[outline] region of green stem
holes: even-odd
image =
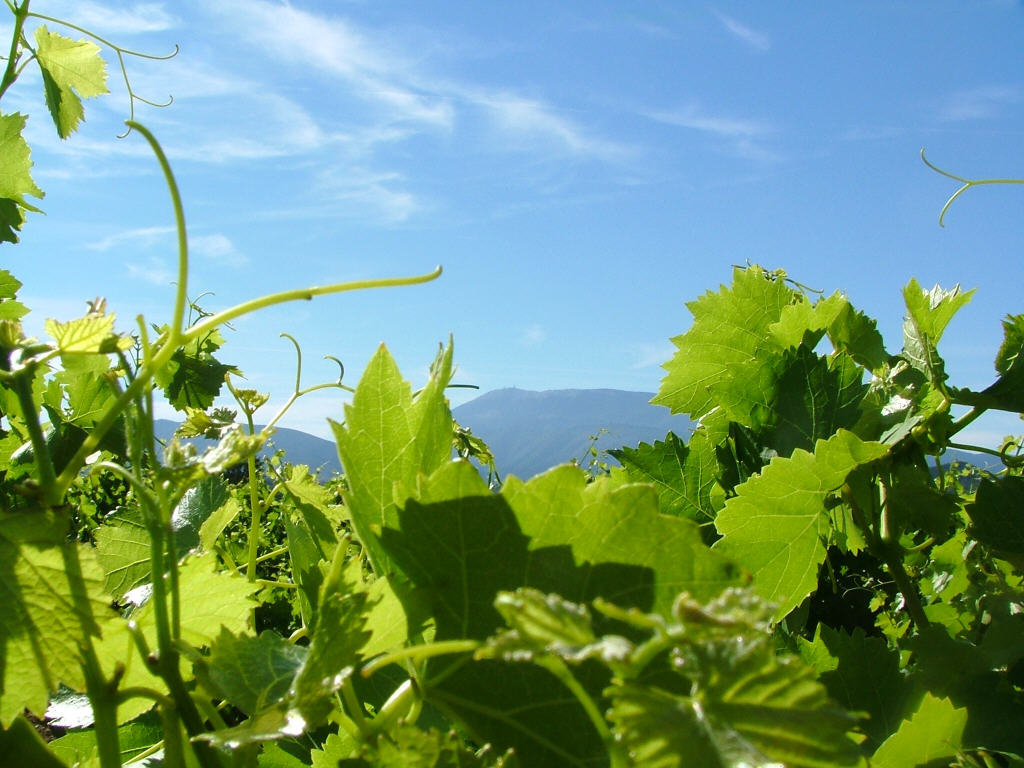
[[[575,677],[562,659],[554,656],[546,656],[537,660],[538,665],[546,669],[554,675],[577,699],[604,743],[612,760],[612,766],[625,765],[626,754],[621,745],[616,742],[608,727],[603,715],[591,696]]]
[[[42,492],[43,502],[49,506],[59,506],[63,494],[57,495],[58,484],[52,458],[49,453],[39,419],[39,414],[32,395],[32,387],[33,367],[28,367],[19,372],[13,383],[35,456],[35,462],[38,472],[38,479]]]
[[[247,301],[204,319],[188,330],[182,337],[182,343],[187,343],[234,319],[264,308],[287,302],[301,300],[310,300],[314,297],[352,291],[376,288],[404,286],[427,283],[439,277],[442,273],[442,269],[439,265],[431,272],[419,275],[405,277],[373,279],[284,291]]]
[[[18,44],[21,39],[25,21],[28,15],[29,0],[25,1],[20,7],[15,6],[11,8],[15,21],[11,39],[11,45],[7,62],[3,77],[0,81],[0,99],[17,79]]]
[[[361,673],[362,677],[369,677],[382,667],[408,659],[420,660],[437,656],[471,652],[480,647],[480,641],[468,639],[464,640],[451,640],[421,645],[412,646],[374,658],[362,667]]]
[[[178,271],[174,311],[170,328],[170,333],[166,341],[167,347],[177,347],[183,328],[187,296],[188,266],[188,246],[184,210],[178,187],[167,157],[153,134],[144,126],[130,119],[126,124],[141,134],[150,145],[164,174],[166,183],[171,197],[176,226],[178,243]]]

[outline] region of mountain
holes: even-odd
[[[341,469],[336,447],[333,441],[323,439],[298,430],[277,427],[275,431],[269,447],[264,449],[263,454],[271,454],[278,449],[284,449],[288,461],[294,464],[304,464],[315,470],[322,467],[320,478],[327,478]],[[177,422],[165,419],[156,419],[155,424],[156,438],[163,440],[169,439],[178,426]],[[195,443],[200,452],[207,447],[212,446],[214,442],[198,438],[191,438],[185,442]],[[257,429],[263,428],[257,424]]]
[[[651,393],[604,389],[531,391],[513,388],[491,391],[452,410],[456,420],[486,442],[492,450],[500,474],[528,478],[551,467],[575,458],[586,465],[592,436],[597,436],[595,446],[601,451],[662,439],[670,430],[685,438],[693,430],[693,423],[685,417],[671,415],[665,407],[650,405]],[[602,456],[602,460],[615,462],[609,457]]]
[[[553,466],[576,459],[586,465],[592,435],[597,438],[594,444],[599,451],[662,439],[669,430],[686,437],[694,426],[686,417],[670,415],[667,409],[648,403],[653,394],[609,389],[536,391],[508,388],[490,392],[453,409],[455,419],[487,442],[493,453],[501,476],[512,474],[522,478],[528,478]],[[278,427],[265,454],[283,448],[290,463],[322,468],[321,477],[327,477],[341,469],[334,443],[297,430]],[[176,422],[160,418],[156,422],[156,437],[169,439],[177,426]],[[201,439],[190,439],[201,451],[213,443]],[[614,462],[610,457],[602,456],[602,460]]]

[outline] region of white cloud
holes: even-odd
[[[445,95],[418,89],[397,51],[387,51],[381,43],[369,40],[352,25],[342,19],[318,15],[292,7],[259,1],[243,3],[217,3],[216,11],[226,10],[242,33],[263,50],[277,58],[307,67],[312,66],[348,82],[354,94],[388,109],[394,118],[446,128],[450,128],[453,118],[453,109]]]
[[[65,19],[108,38],[114,34],[133,34],[162,31],[179,26],[179,20],[165,10],[163,3],[140,3],[120,5],[120,7],[111,7],[111,3],[99,3],[88,0],[50,0],[43,12],[50,16]],[[80,35],[74,30],[61,32],[68,35]],[[52,29],[60,29],[51,24]]]
[[[151,256],[144,260],[135,258],[125,264],[130,277],[154,284],[165,285],[174,282],[176,275],[171,270],[163,259]]]
[[[751,137],[764,136],[773,130],[770,125],[763,121],[708,114],[696,105],[689,105],[674,110],[649,112],[648,116],[656,121],[680,127],[706,132],[725,137]]]
[[[525,329],[520,339],[520,344],[527,347],[533,347],[542,343],[546,337],[546,330],[538,323],[533,323]]]
[[[1005,106],[1019,102],[1022,95],[1020,88],[1008,86],[992,85],[958,91],[949,95],[939,109],[939,119],[952,122],[990,119],[998,116]]]
[[[306,67],[312,66],[347,84],[352,94],[380,109],[375,121],[385,130],[396,123],[419,129],[453,130],[457,122],[473,111],[482,112],[504,134],[499,147],[515,149],[529,148],[549,152],[552,148],[577,156],[589,156],[613,162],[632,152],[629,148],[601,137],[561,114],[555,108],[539,99],[523,97],[505,88],[488,88],[436,75],[411,62],[400,49],[342,19],[257,0],[251,0],[240,7],[237,2],[216,4],[216,12],[228,11],[239,32],[274,58]],[[430,41],[404,41],[404,47],[412,51],[430,48]],[[509,135],[524,141],[508,142]]]
[[[780,154],[764,145],[763,139],[774,132],[773,126],[763,121],[708,113],[698,105],[692,104],[672,110],[651,111],[646,113],[649,118],[665,124],[709,134],[725,141],[725,147],[729,153],[739,157],[764,163],[777,162],[783,158]]]
[[[164,226],[154,226],[156,227],[137,228],[116,233],[93,243],[88,243],[86,247],[93,250],[106,251],[115,246],[119,246],[130,243],[140,247],[150,247],[159,242],[167,240],[169,235],[175,232],[174,227]]]
[[[768,51],[771,47],[771,38],[764,33],[754,29],[723,13],[715,12],[716,17],[727,31],[746,45],[758,51]]]
[[[620,158],[632,152],[628,147],[593,135],[572,121],[555,113],[549,106],[541,102],[507,93],[495,94],[467,90],[465,94],[472,102],[484,108],[502,131],[528,139],[545,139],[574,155],[584,155],[611,160]]]
[[[641,342],[635,345],[634,353],[636,360],[630,368],[634,370],[660,366],[674,356],[676,348],[669,340],[655,342]]]
[[[203,258],[223,264],[236,267],[241,266],[248,263],[248,259],[236,249],[231,240],[223,234],[218,233],[210,235],[202,235],[190,237],[189,242],[190,251]]]
[[[309,215],[342,215],[365,216],[368,212],[386,223],[398,223],[406,220],[424,207],[414,194],[400,187],[405,181],[401,174],[394,172],[384,172],[352,167],[340,167],[322,171],[318,176],[316,186],[321,204],[308,208]]]

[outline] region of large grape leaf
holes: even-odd
[[[898,651],[889,648],[883,638],[866,636],[859,626],[851,635],[824,625],[820,625],[813,643],[800,639],[801,655],[813,665],[831,697],[849,711],[866,713],[868,719],[861,725],[867,737],[866,746],[873,750],[898,729],[913,688],[901,671]]]
[[[818,439],[827,439],[839,429],[851,429],[860,417],[860,404],[868,388],[863,382],[863,371],[852,358],[842,353],[826,358],[816,355],[806,347],[802,346],[786,355],[786,367],[780,374],[776,389],[778,394],[771,406],[773,427],[766,439],[781,456],[789,456],[797,448],[811,451]]]
[[[199,557],[188,557],[179,568],[179,604],[181,612],[181,638],[196,649],[211,645],[224,629],[237,634],[247,629],[255,602],[251,598],[260,586],[248,582],[239,574],[216,571],[216,557],[209,553]],[[127,621],[116,616],[102,624],[103,638],[95,644],[105,674],[112,675],[117,667],[123,667],[122,687],[142,686],[166,691],[163,681],[152,674],[138,651]],[[130,616],[150,649],[158,648],[156,616],[152,600],[148,600]],[[151,708],[154,703],[151,699],[133,698],[118,707],[119,722],[126,722]]]
[[[396,527],[397,517],[394,489],[396,482],[412,487],[418,473],[430,473],[451,457],[452,420],[443,394],[452,374],[452,348],[450,344],[436,359],[428,385],[414,398],[408,383],[404,381],[393,358],[382,344],[367,367],[350,404],[345,406],[345,425],[332,423],[340,458],[348,483],[344,498],[356,532],[376,573],[386,575],[392,571],[391,560],[377,539],[383,527]]]
[[[779,321],[784,307],[801,296],[777,277],[771,276],[759,267],[734,270],[732,285],[715,293],[709,292],[696,301],[686,304],[694,317],[693,325],[685,334],[671,339],[677,348],[674,358],[663,366],[667,373],[653,402],[669,407],[673,413],[687,413],[695,420],[719,404],[712,391],[716,386],[735,381],[740,389],[756,392],[770,376],[764,369],[780,348],[771,331],[773,325]]]
[[[18,242],[17,231],[21,229],[24,218],[24,210],[39,211],[25,200],[25,195],[42,198],[44,193],[33,181],[30,174],[32,165],[29,146],[22,136],[27,117],[18,113],[7,115],[0,114],[0,242]]]
[[[947,699],[940,699],[926,693],[914,715],[902,723],[899,729],[882,744],[872,757],[871,764],[874,768],[912,768],[916,766],[932,766],[937,760],[950,761],[962,748],[962,736],[967,720],[967,710],[958,709]]]
[[[588,485],[583,471],[565,465],[525,483],[511,478],[500,495],[494,495],[468,462],[448,462],[429,478],[421,478],[414,497],[401,504],[396,526],[383,529],[381,544],[421,598],[430,604],[436,625],[436,641],[463,638],[485,640],[503,623],[493,603],[498,593],[527,585],[583,603],[599,596],[644,610],[668,610],[675,595],[682,589],[707,596],[736,581],[729,565],[701,544],[698,528],[690,521],[658,514],[656,497],[650,486],[613,487],[603,479]],[[585,714],[558,680],[541,667],[462,658],[432,662],[422,683],[428,701],[458,719],[480,743],[491,742],[501,749],[513,746],[523,765],[540,766],[602,764],[605,747]]]
[[[56,692],[59,682],[78,690],[84,686],[81,658],[81,648],[101,631],[97,622],[112,613],[102,590],[103,574],[90,549],[65,541],[66,521],[49,512],[31,510],[26,512],[0,515],[0,601],[4,616],[0,624],[0,727],[6,727],[26,708],[40,716],[46,711],[49,694]]]
[[[729,499],[716,518],[715,524],[723,538],[714,547],[754,574],[754,586],[762,596],[778,605],[777,618],[782,618],[814,590],[831,531],[831,524],[825,502],[828,495],[842,486],[850,472],[859,466],[884,456],[889,448],[879,443],[862,441],[851,432],[840,430],[828,440],[818,440],[813,454],[799,448],[788,458],[776,458],[758,475],[737,487],[737,496]]]
[[[673,610],[674,623],[657,616],[645,616],[649,629],[656,628],[655,637],[613,664],[619,673],[605,693],[613,700],[609,715],[616,741],[627,748],[631,765],[667,768],[695,765],[722,768],[792,766],[830,768],[863,764],[859,750],[849,733],[856,720],[831,701],[812,668],[793,656],[779,655],[767,627],[771,608],[743,590],[732,589],[703,604],[681,595]],[[667,652],[675,681],[665,676],[638,677],[637,673],[651,663],[652,654],[648,649],[651,643]]]
[[[35,30],[36,58],[41,69],[47,105],[61,138],[67,138],[78,126],[84,114],[81,98],[92,98],[109,92],[106,86],[106,65],[100,54],[100,48],[92,42],[85,40],[76,41],[56,33],[51,33],[44,24]]]
[[[1024,554],[1024,478],[1017,476],[1005,476],[994,480],[985,478],[980,483],[974,501],[965,507],[971,520],[970,534],[999,553],[1019,557]]]
[[[672,432],[668,433],[664,441],[657,441],[650,445],[642,442],[636,449],[625,447],[608,452],[623,465],[631,482],[651,482],[658,493],[660,509],[662,513],[685,517],[705,526],[713,520],[717,511],[711,499],[711,492],[715,485],[718,465],[713,445],[708,438],[705,430],[697,429],[686,444]]]
[[[367,592],[355,588],[351,578],[352,572],[358,573],[360,567],[357,560],[354,569],[347,569],[344,563],[346,546],[342,543],[336,551],[317,600],[319,616],[307,649],[289,651],[283,647],[288,641],[265,633],[258,638],[239,638],[223,633],[214,646],[210,657],[197,662],[197,677],[219,695],[237,704],[251,715],[250,719],[235,728],[215,732],[202,737],[220,746],[237,745],[300,735],[306,730],[323,725],[336,703],[337,692],[360,659],[360,651],[370,637],[365,625],[367,616]],[[240,648],[248,662],[239,663],[235,653]]]

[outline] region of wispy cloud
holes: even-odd
[[[715,14],[719,21],[729,33],[752,49],[763,52],[771,49],[771,40],[768,35],[742,23],[734,18],[716,10]]]
[[[635,361],[630,368],[635,370],[659,366],[672,358],[677,348],[668,340],[656,342],[641,342],[635,345],[634,351]]]
[[[247,257],[238,250],[230,239],[221,233],[194,236],[189,239],[190,251],[201,257],[214,262],[234,267],[242,266],[248,263]]]
[[[165,226],[157,226],[127,230],[110,235],[100,240],[86,245],[91,250],[106,251],[116,246],[122,246],[128,244],[133,244],[139,247],[151,247],[159,242],[164,241],[175,231],[173,227]]]
[[[710,133],[726,137],[757,137],[766,135],[772,131],[772,127],[763,121],[708,114],[696,105],[690,105],[674,110],[649,112],[648,116],[657,121],[676,126]]]
[[[697,105],[692,104],[672,110],[662,110],[650,111],[646,113],[649,118],[664,124],[708,134],[721,140],[726,150],[735,156],[760,162],[776,162],[782,159],[782,155],[764,144],[764,139],[776,131],[770,123],[759,120],[708,113]]]
[[[996,118],[1002,111],[1005,106],[1020,102],[1023,93],[1019,87],[1002,85],[990,85],[971,89],[957,91],[949,95],[939,109],[939,120],[951,122],[981,120]]]
[[[453,108],[443,94],[431,93],[416,87],[405,63],[397,51],[389,51],[381,42],[371,41],[351,24],[339,18],[319,15],[290,6],[258,1],[243,3],[218,3],[216,10],[228,12],[241,33],[267,53],[278,59],[317,69],[347,82],[355,95],[388,109],[393,118],[445,128],[451,127]]]
[[[540,101],[506,93],[488,93],[470,89],[465,92],[465,97],[485,110],[500,130],[528,141],[535,148],[537,139],[545,140],[575,156],[587,156],[608,160],[620,159],[631,154],[633,150],[625,145],[596,136],[570,119],[559,115],[549,106]]]
[[[482,113],[502,134],[502,141],[493,145],[520,151],[525,146],[544,153],[554,150],[576,157],[586,156],[605,161],[618,161],[631,152],[630,148],[596,134],[541,99],[522,96],[507,88],[486,88],[474,83],[437,74],[408,59],[401,50],[344,19],[257,0],[247,0],[243,12],[232,16],[241,34],[276,59],[315,69],[346,84],[352,95],[379,108],[378,124],[404,125],[418,129],[451,131],[474,114]],[[219,12],[236,4],[219,2],[216,7]],[[425,45],[405,46],[420,49]]]
[[[130,277],[154,284],[165,285],[174,282],[175,275],[163,259],[152,256],[145,259],[135,258],[125,264]]]
[[[534,347],[542,343],[546,337],[546,330],[538,323],[532,323],[522,332],[519,341],[522,346],[530,347]]]
[[[411,192],[402,188],[406,180],[398,172],[382,172],[359,168],[327,168],[318,175],[316,185],[319,201],[317,206],[307,208],[304,214],[315,216],[339,216],[347,212],[352,215],[363,216],[370,215],[385,223],[399,223],[406,220],[423,208],[424,204]]]
[[[160,246],[173,246],[174,242],[175,228],[168,226],[154,226],[121,231],[86,245],[88,249],[104,252],[116,248],[129,248],[135,252],[148,250]],[[247,263],[247,258],[240,253],[228,237],[220,233],[201,235],[190,235],[189,240],[189,250],[193,254],[207,260],[234,267]],[[132,275],[146,279],[151,282],[163,283],[171,280],[171,274],[163,261],[151,256],[143,266],[134,267],[129,262],[129,270]]]
[[[163,31],[179,26],[179,19],[166,11],[163,3],[128,3],[113,7],[111,3],[100,3],[89,0],[57,0],[47,3],[46,15],[73,20],[78,25],[107,36],[114,34],[134,34]]]

